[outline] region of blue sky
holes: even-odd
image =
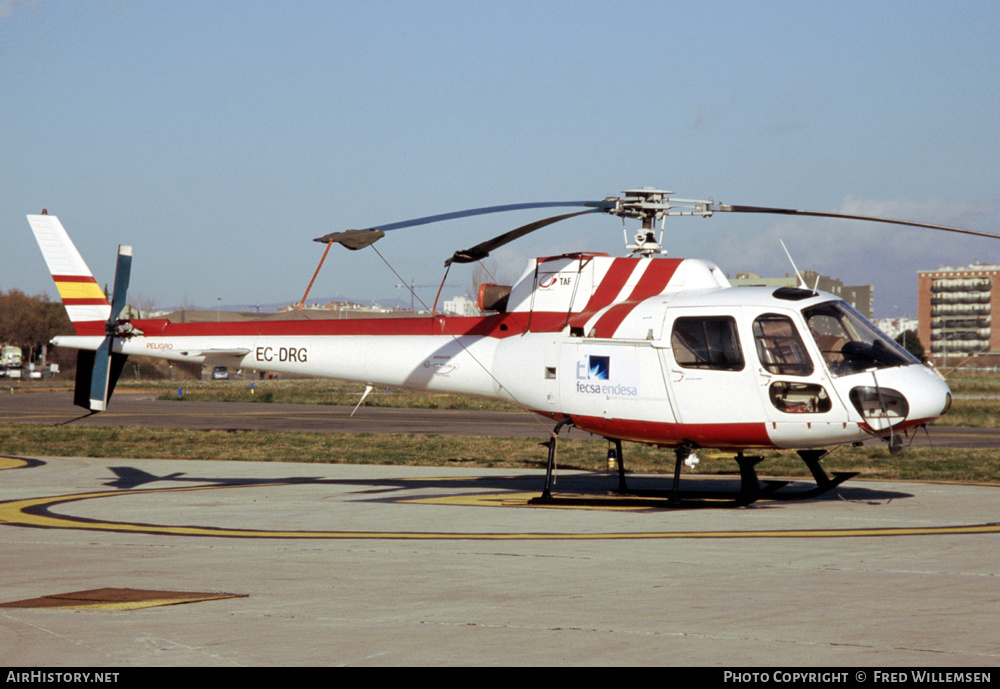
[[[0,290],[55,293],[24,216],[44,208],[59,216],[101,282],[112,282],[116,244],[135,246],[131,295],[162,305],[293,301],[301,297],[323,250],[311,240],[326,233],[472,207],[532,201],[603,198],[643,184],[725,203],[868,213],[1000,232],[1000,41],[1000,3],[990,1],[919,2],[393,2],[204,2],[0,0]],[[790,269],[778,240],[783,238],[799,267],[875,287],[876,316],[915,314],[917,270],[977,262],[1000,263],[1000,241],[849,222],[730,214],[668,222],[670,255],[708,258],[728,273],[786,274]],[[450,253],[540,217],[545,212],[488,216],[393,232],[377,247],[407,280],[435,284]],[[621,221],[605,215],[557,224],[494,254],[508,274],[531,256],[589,249],[623,255]],[[314,289],[313,295],[393,298],[399,281],[370,249],[353,253],[334,246]],[[469,288],[472,269],[456,266],[448,282]]]

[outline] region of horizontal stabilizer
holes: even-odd
[[[248,348],[235,348],[231,349],[206,349],[198,351],[188,352],[194,356],[215,357],[226,357],[241,358],[247,355],[251,350]]]
[[[50,341],[57,347],[62,347],[71,349],[95,351],[100,347],[104,339],[104,335],[87,335],[83,336],[71,335],[58,335]]]

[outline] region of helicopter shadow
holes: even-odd
[[[756,501],[745,503],[740,500],[741,488],[739,477],[691,477],[685,479],[683,489],[674,494],[667,476],[628,474],[626,487],[621,485],[617,474],[593,472],[559,476],[551,497],[531,499],[528,503],[552,506],[638,508],[718,508],[750,506],[774,508],[795,498],[796,493],[809,496],[808,482],[761,480],[760,493]],[[117,477],[103,485],[124,490],[131,490],[160,483],[188,483],[206,487],[247,487],[268,485],[333,486],[352,488],[351,494],[369,496],[377,500],[393,502],[398,499],[395,494],[419,489],[426,498],[453,497],[455,493],[494,491],[506,493],[541,493],[539,476],[515,475],[426,478],[332,478],[327,476],[251,478],[191,476],[182,471],[160,476],[129,466],[108,467]],[[914,496],[909,493],[856,486],[838,488],[817,496],[798,498],[812,502],[841,501],[876,504]]]
[[[531,503],[572,506],[605,506],[662,509],[721,509],[745,507],[774,509],[790,502],[818,502],[841,501],[874,504],[883,504],[891,500],[914,497],[911,493],[858,486],[847,487],[840,485],[827,489],[819,489],[809,481],[761,479],[755,490],[747,491],[739,476],[687,476],[681,481],[679,489],[674,491],[670,477],[659,475],[627,475],[626,485],[620,485],[618,477],[596,472],[559,478],[558,491],[553,490],[551,497],[534,499]]]
[[[403,478],[332,478],[327,476],[250,478],[189,476],[184,472],[177,472],[161,477],[137,468],[125,466],[110,467],[117,478],[104,484],[111,487],[127,490],[148,486],[160,482],[185,482],[204,486],[233,487],[251,487],[257,485],[322,485],[356,487],[359,494],[381,494],[423,488],[432,485],[447,490],[494,488],[508,490],[525,491],[529,486],[537,487],[537,477],[525,476],[482,477]]]

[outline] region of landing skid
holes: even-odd
[[[630,491],[631,494],[661,497],[666,497],[666,507],[696,508],[701,507],[729,508],[747,506],[763,498],[769,498],[778,490],[787,485],[788,481],[774,481],[760,482],[756,472],[756,465],[764,459],[760,456],[744,456],[742,452],[738,453],[735,459],[739,467],[740,475],[740,489],[738,493],[722,491],[682,491],[680,487],[680,476],[683,463],[691,454],[694,448],[692,444],[685,443],[675,449],[675,471],[670,491]]]
[[[680,486],[680,477],[683,464],[693,452],[695,446],[690,443],[683,443],[675,449],[675,470],[670,491],[642,491],[642,493],[667,497],[666,506],[687,508],[704,507],[724,508],[729,507],[742,507],[752,504],[762,498],[770,498],[773,493],[786,485],[785,481],[760,482],[756,472],[756,465],[764,459],[760,456],[745,456],[740,451],[735,458],[740,472],[740,489],[738,493],[718,491],[681,491]]]
[[[556,425],[549,440],[542,445],[548,447],[548,459],[545,483],[542,495],[529,501],[530,504],[564,505],[569,506],[607,504],[622,507],[629,506],[683,508],[712,507],[716,508],[745,507],[761,499],[786,501],[811,499],[827,492],[857,475],[857,472],[835,472],[831,478],[821,466],[820,461],[828,452],[824,450],[799,450],[798,454],[808,467],[816,483],[814,488],[783,493],[779,491],[790,483],[789,481],[760,481],[755,466],[764,459],[760,456],[745,456],[740,451],[735,458],[740,470],[740,489],[738,493],[719,491],[681,491],[680,486],[681,468],[694,449],[694,445],[686,442],[675,448],[675,470],[670,490],[654,490],[628,489],[625,479],[624,462],[621,440],[608,438],[615,446],[613,453],[617,460],[619,484],[615,495],[627,497],[610,500],[606,498],[554,497],[551,489],[555,482],[554,475],[557,438],[562,427],[573,422],[568,418],[563,418]]]
[[[548,447],[548,457],[545,484],[543,490],[542,496],[531,501],[548,502],[552,501],[551,488],[555,481],[554,476],[557,438],[559,432],[563,426],[568,424],[572,425],[572,420],[568,417],[564,417],[556,425],[548,441],[542,445]]]
[[[776,494],[770,497],[775,500],[797,500],[814,498],[827,492],[844,482],[858,475],[858,472],[834,472],[831,478],[821,466],[820,460],[827,454],[827,450],[800,450],[796,452],[807,466],[817,484],[815,488],[782,494]]]

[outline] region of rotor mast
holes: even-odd
[[[649,258],[656,254],[667,254],[661,244],[663,232],[663,225],[667,216],[693,216],[710,217],[716,209],[713,201],[670,198],[673,192],[647,187],[623,191],[624,198],[609,197],[605,200],[610,204],[607,213],[623,218],[633,218],[641,220],[641,227],[636,234],[634,244],[629,244],[626,236],[626,247],[632,255]],[[661,222],[659,241],[655,235],[654,222],[658,220]]]

